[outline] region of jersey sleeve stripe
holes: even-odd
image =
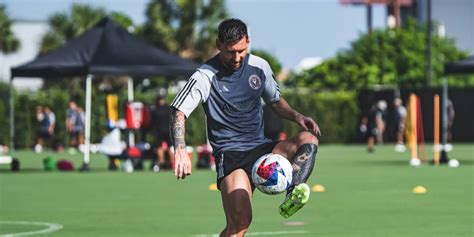
[[[188,95],[192,88],[196,83],[197,82],[195,79],[191,78],[186,84],[183,88],[178,94],[175,98],[171,105],[172,106],[176,108],[179,108],[187,95]]]
[[[188,89],[186,93],[182,99],[181,98],[179,102],[178,100],[179,105],[178,103],[177,108],[181,107],[181,106],[185,100],[186,98],[190,93],[192,88],[196,83],[196,81],[194,81]]]
[[[174,99],[171,104],[171,106],[174,106],[179,99],[184,93],[184,92],[193,81],[194,80],[192,77],[176,95]]]

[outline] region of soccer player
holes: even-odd
[[[283,155],[293,164],[293,181],[279,210],[281,215],[287,218],[295,213],[308,202],[310,190],[306,182],[312,171],[315,162],[320,129],[314,120],[293,110],[281,95],[269,64],[263,59],[247,53],[250,41],[245,23],[238,19],[229,19],[220,23],[216,43],[219,53],[198,68],[172,102],[171,133],[175,149],[175,162],[174,175],[179,179],[184,179],[192,173],[191,161],[186,150],[185,139],[185,120],[198,105],[202,104],[207,117],[207,133],[216,160],[217,184],[221,194],[226,220],[226,225],[220,236],[243,236],[249,227],[252,217],[251,200],[254,189],[250,176],[252,167],[256,160],[264,154],[273,153]],[[280,142],[274,142],[264,137],[261,98],[281,117],[297,123],[303,130],[294,137]]]

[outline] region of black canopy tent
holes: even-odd
[[[80,36],[70,41],[64,46],[48,54],[34,60],[26,64],[11,69],[12,77],[47,77],[45,78],[74,76],[94,74],[95,75],[121,75],[140,76],[190,74],[198,66],[193,62],[179,57],[152,46],[130,34],[128,31],[120,26],[112,20],[106,17],[99,22],[91,29],[87,31]]]
[[[444,70],[446,75],[447,74],[461,74],[474,73],[474,54],[466,59],[452,62],[445,64]]]
[[[444,148],[447,143],[448,116],[448,90],[447,75],[456,74],[474,74],[474,54],[466,59],[452,62],[449,62],[444,65],[444,71],[445,77],[443,78],[442,101],[442,142],[443,148],[441,151],[441,158],[439,162],[444,163],[448,162],[448,158],[446,150]]]
[[[148,44],[132,35],[126,30],[107,17],[100,21],[91,29],[87,31],[80,36],[66,43],[63,47],[23,65],[11,69],[10,90],[10,144],[13,151],[14,145],[14,132],[13,79],[17,77],[42,77],[48,79],[62,79],[73,76],[86,76],[86,120],[84,161],[87,166],[89,162],[90,134],[91,94],[91,83],[93,75],[117,75],[140,76],[163,75],[190,75],[199,66],[192,61],[184,59]]]

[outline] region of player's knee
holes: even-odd
[[[309,132],[305,131],[298,133],[297,138],[298,146],[300,146],[304,144],[314,144],[318,145],[319,143],[319,142],[316,136]]]

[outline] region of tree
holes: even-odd
[[[20,47],[20,43],[11,30],[12,21],[7,14],[5,6],[1,5],[0,6],[0,52],[7,53],[11,53],[16,51]]]
[[[91,28],[104,17],[108,15],[110,17],[119,24],[125,28],[133,27],[133,22],[129,16],[119,12],[108,12],[101,8],[97,8],[84,4],[73,4],[70,10],[70,13],[56,13],[49,17],[49,24],[51,29],[45,35],[42,39],[40,45],[40,55],[44,54],[60,47],[70,40],[81,35],[83,33]],[[49,87],[54,86],[67,88],[73,97],[79,97],[84,93],[82,78],[73,78],[66,81],[56,81],[53,83],[45,79],[44,87]]]
[[[133,26],[132,20],[125,14],[118,12],[113,12],[107,13],[103,8],[95,8],[85,4],[73,4],[70,13],[56,13],[49,17],[49,23],[51,30],[41,39],[40,54],[44,54],[53,50],[63,45],[68,41],[80,35],[92,27],[105,16],[108,15],[122,26],[126,28]]]
[[[392,29],[378,29],[369,34],[365,34],[351,44],[351,49],[339,53],[334,57],[327,60],[318,66],[298,74],[292,74],[285,84],[289,86],[309,87],[315,89],[350,90],[366,88],[375,85],[391,85],[415,88],[424,86],[425,76],[425,53],[426,49],[425,38],[426,27],[417,25],[414,19],[409,19],[402,28]],[[456,48],[453,40],[434,35],[432,48],[433,80],[432,86],[440,86],[443,73],[443,67],[446,62],[457,60],[466,57],[466,53]],[[461,82],[453,80],[450,84],[459,84],[474,83],[474,80],[464,77]]]
[[[156,46],[178,54],[186,58],[194,59],[201,62],[207,59],[215,53],[215,41],[217,34],[217,27],[220,22],[228,16],[225,6],[224,0],[199,0],[189,1],[181,0],[177,1],[171,0],[151,0],[148,4],[146,11],[146,15],[147,19],[145,23],[138,31],[138,35]]]
[[[262,49],[255,49],[251,51],[251,53],[264,59],[269,63],[272,69],[274,74],[277,75],[281,72],[282,66],[279,60],[273,55],[266,51]]]

